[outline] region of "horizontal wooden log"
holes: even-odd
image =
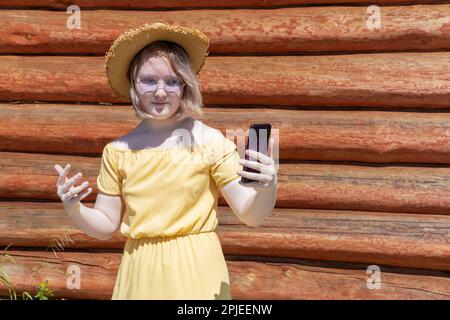
[[[274,209],[273,213],[259,228],[251,228],[239,221],[228,207],[219,207],[218,217],[220,222],[217,231],[225,254],[302,258],[306,259],[354,262],[440,270],[450,270],[450,216],[438,215],[379,213],[351,211],[333,211],[297,209]],[[61,203],[5,202],[0,202],[0,246],[27,247],[41,247],[50,252],[59,252],[67,249],[106,248],[123,248],[126,240],[118,231],[109,241],[101,241],[90,237],[77,228],[64,211]]]
[[[301,106],[330,107],[441,108],[450,108],[450,52],[432,52],[428,53],[396,53],[317,56],[243,57],[212,57],[207,59],[199,76],[205,104],[233,105],[251,105]],[[108,84],[103,68],[104,57],[77,57],[11,56],[0,56],[0,100],[107,102],[125,102],[125,100],[114,95]]]
[[[278,158],[284,160],[356,161],[382,163],[450,163],[450,113],[389,112],[375,111],[319,111],[252,108],[219,108],[209,107],[204,109],[205,117],[201,120],[208,125],[221,130],[224,135],[235,132],[238,137],[235,141],[239,147],[244,148],[244,136],[251,123],[271,123],[273,129],[278,129]],[[83,155],[92,155],[99,154],[106,143],[126,134],[136,127],[140,121],[128,106],[37,104],[5,104],[0,104],[0,151],[10,151],[48,153],[63,153]],[[277,138],[275,130],[272,137]]]
[[[374,166],[290,163],[283,163],[279,167],[278,176],[279,185],[276,205],[279,207],[296,208],[353,210],[438,214],[448,215],[450,211],[450,168],[393,166],[378,167]],[[27,199],[58,200],[56,189],[57,174],[54,168],[55,163],[63,167],[70,162],[72,166],[69,177],[81,171],[84,176],[79,182],[88,181],[96,192],[96,179],[100,166],[100,158],[72,156],[49,155],[2,152],[0,156],[0,167],[4,170],[0,171],[0,199]],[[86,201],[94,200],[95,191],[88,196]],[[224,204],[224,198],[220,196],[219,203]]]
[[[316,209],[376,211],[439,214],[449,215],[450,209],[450,168],[428,167],[340,165],[328,164],[282,163],[278,171],[278,180],[277,207]],[[0,199],[27,199],[58,200],[56,189],[57,174],[54,168],[55,163],[64,166],[69,163],[73,166],[69,177],[81,171],[85,177],[78,182],[88,181],[95,191],[86,198],[89,201],[95,199],[96,181],[100,166],[100,158],[48,155],[7,152],[1,152],[0,157]],[[224,198],[220,196],[220,203],[224,204]]]
[[[380,266],[381,276],[381,289],[368,289],[368,278],[367,265],[349,265],[302,261],[284,261],[280,259],[269,261],[262,260],[252,261],[232,261],[227,256],[227,265],[230,276],[232,298],[236,300],[245,299],[450,299],[450,278],[445,272],[391,268]],[[9,258],[0,256],[0,263],[12,282],[19,296],[24,290],[34,292],[35,287],[41,282],[47,281],[56,298],[110,299],[121,258],[121,253],[101,252],[61,252],[56,254],[39,251],[8,251],[15,263],[11,262]],[[74,279],[80,279],[80,289],[69,289]],[[0,282],[0,295],[5,296],[9,294],[4,284]],[[73,267],[79,267],[79,273],[71,273]]]
[[[213,53],[281,53],[322,52],[419,51],[441,50],[450,49],[450,23],[448,16],[450,5],[410,6],[388,6],[380,9],[380,27],[374,30],[369,24],[368,6],[310,7],[280,8],[269,10],[244,9],[238,10],[211,10],[133,11],[108,11],[86,10],[81,4],[77,3],[81,8],[81,30],[67,28],[69,14],[65,11],[52,11],[20,10],[0,10],[0,26],[2,30],[0,37],[0,53],[14,54],[21,53],[65,54],[84,53],[104,55],[118,35],[127,30],[152,21],[162,21],[184,25],[194,25],[206,34],[211,40],[209,51]]]
[[[117,9],[144,9],[173,8],[177,9],[182,8],[243,8],[251,7],[258,8],[270,8],[284,6],[306,5],[317,4],[341,4],[370,5],[375,4],[379,5],[400,4],[435,4],[449,3],[450,1],[446,0],[373,0],[369,1],[357,0],[263,0],[265,1],[257,0],[233,1],[227,0],[200,0],[196,1],[188,0],[174,0],[170,1],[164,0],[156,0],[152,1],[140,0],[71,0],[66,0],[63,2],[56,0],[13,0],[8,2],[4,1],[0,2],[0,8],[22,7],[29,8],[46,8],[66,10],[69,5],[77,5],[84,9],[88,8],[91,9],[110,8]]]

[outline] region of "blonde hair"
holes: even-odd
[[[154,119],[154,117],[146,112],[141,107],[140,100],[136,92],[135,85],[135,81],[137,73],[150,56],[154,56],[163,57],[167,59],[175,71],[176,75],[180,77],[186,85],[184,88],[178,113],[173,117],[178,121],[191,117],[196,118],[202,118],[204,114],[202,109],[203,107],[203,101],[197,77],[192,67],[190,58],[184,49],[175,43],[166,41],[156,41],[142,49],[134,58],[131,64],[127,75],[130,85],[130,94],[132,102],[132,107],[134,108],[136,116],[142,119]]]

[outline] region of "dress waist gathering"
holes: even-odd
[[[132,240],[139,241],[154,241],[152,242],[170,240],[176,238],[189,236],[193,236],[206,233],[215,233],[215,230],[207,230],[203,231],[191,232],[182,234],[164,235],[156,236],[142,237],[136,238],[125,236],[127,242],[128,241],[134,241]]]
[[[197,299],[201,300],[208,299],[231,300],[229,273],[218,235],[214,230],[200,232],[169,236],[146,237],[138,239],[127,238],[113,293],[112,299]]]

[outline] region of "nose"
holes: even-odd
[[[167,96],[167,94],[165,90],[165,83],[158,83],[157,86],[157,88],[155,92],[155,96],[159,97],[159,96],[163,97]]]

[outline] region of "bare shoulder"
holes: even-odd
[[[109,143],[117,149],[127,151],[131,149],[141,149],[146,148],[148,144],[152,146],[158,143],[154,142],[151,137],[145,136],[141,134],[134,128],[132,131],[122,136],[117,137],[117,138]]]
[[[168,143],[170,139],[167,139],[166,144],[161,137],[161,141],[156,141],[157,139],[152,137],[147,134],[140,134],[138,130],[133,130],[133,131],[110,142],[110,144],[119,149],[127,150],[130,149],[141,149],[150,147],[167,146],[171,146],[172,142]],[[196,141],[201,144],[208,144],[215,140],[223,140],[224,136],[220,130],[207,125],[201,121],[196,119],[193,127],[189,128],[194,136]]]
[[[111,145],[119,149],[128,149],[129,145],[129,138],[126,136],[122,136],[110,142]]]
[[[205,124],[199,120],[195,120],[197,121],[196,126],[198,128],[196,133],[195,134],[199,140],[203,143],[208,143],[214,140],[219,140],[224,138],[224,136],[220,130],[212,127]]]

